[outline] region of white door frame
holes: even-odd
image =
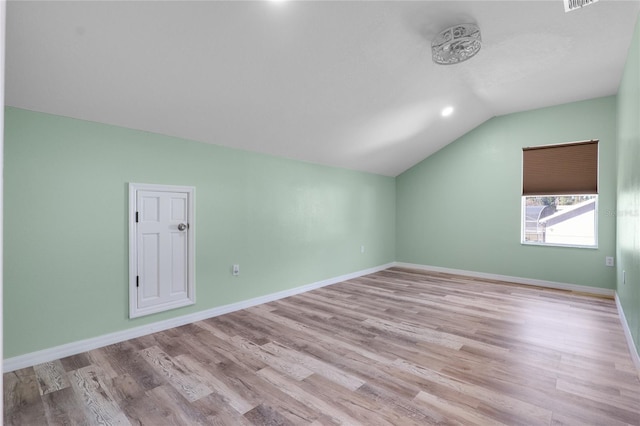
[[[134,318],[184,306],[195,304],[195,187],[187,186],[165,185],[137,183],[129,183],[129,318]],[[136,219],[137,213],[137,191],[178,192],[187,193],[188,226],[186,230],[188,238],[187,245],[187,298],[176,303],[166,304],[159,307],[155,306],[143,308],[138,307],[138,256]]]

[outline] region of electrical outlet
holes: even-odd
[[[611,267],[615,266],[614,265],[614,258],[609,256],[608,255],[605,259],[605,265]]]
[[[360,249],[361,253],[365,253],[365,246],[363,245],[362,244]]]
[[[232,268],[232,273],[234,276],[238,276],[240,272],[240,269],[239,264],[234,264]]]
[[[626,284],[626,272],[624,269],[622,272],[622,283],[623,285]]]

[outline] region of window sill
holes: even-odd
[[[521,241],[521,245],[526,246],[552,247],[565,247],[569,248],[590,249],[598,249],[598,245],[591,246],[581,245],[562,244],[544,243],[527,242]]]

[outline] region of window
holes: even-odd
[[[523,212],[524,220],[523,229],[524,233],[523,238],[523,243],[596,247],[596,227],[597,195],[563,195],[561,196],[523,196]]]
[[[597,247],[598,150],[598,140],[556,145],[548,145],[523,149],[522,233],[521,240],[523,244],[568,246],[577,247]]]

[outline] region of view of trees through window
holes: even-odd
[[[596,235],[596,213],[597,195],[560,195],[556,196],[523,196],[523,242],[534,244],[563,245],[593,247],[597,246]]]

